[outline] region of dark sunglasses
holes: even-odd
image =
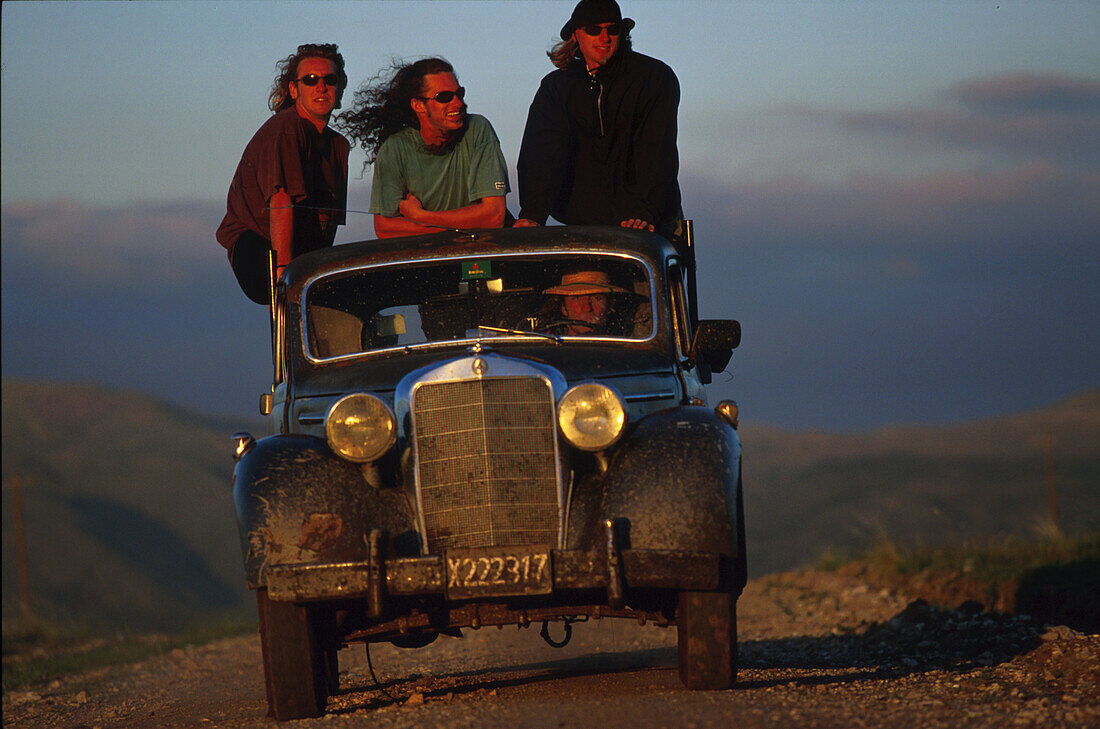
[[[620,23],[614,22],[605,26],[597,24],[587,25],[580,27],[586,35],[593,36],[599,36],[605,29],[609,36],[619,36],[622,29]]]
[[[315,74],[309,74],[297,79],[297,82],[310,87],[315,86],[323,80],[326,86],[335,87],[339,85],[339,76],[335,74],[330,74],[323,76]]]
[[[455,91],[446,90],[439,92],[433,96],[427,97],[417,97],[424,101],[433,100],[441,104],[446,104],[452,101],[456,95],[460,100],[464,100],[465,91],[464,87],[460,87]]]

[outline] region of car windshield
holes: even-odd
[[[530,337],[543,341],[578,339],[649,339],[653,325],[650,276],[640,260],[617,255],[544,254],[519,257],[483,257],[385,265],[336,273],[310,282],[304,294],[303,309],[306,345],[314,359],[328,359],[368,351],[494,336]]]

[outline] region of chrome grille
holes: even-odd
[[[550,385],[542,379],[529,377],[506,377],[422,384],[414,391],[412,407],[416,445],[419,496],[429,553],[438,553],[444,548],[539,544],[558,545],[560,500],[557,463],[555,413]]]

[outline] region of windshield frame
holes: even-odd
[[[473,252],[468,256],[445,255],[445,256],[405,258],[376,263],[348,266],[335,271],[331,270],[309,276],[302,285],[298,308],[299,345],[301,354],[310,365],[325,365],[359,359],[392,356],[397,353],[464,348],[483,343],[538,343],[555,347],[570,342],[621,344],[628,343],[634,345],[651,342],[658,336],[660,308],[657,304],[657,276],[662,269],[638,253],[623,251],[609,251],[605,249],[572,248],[565,250],[516,251],[504,252]],[[361,351],[329,357],[317,357],[308,347],[308,305],[311,287],[333,277],[341,277],[363,271],[454,263],[472,259],[483,260],[495,260],[542,259],[582,256],[627,260],[644,267],[649,283],[649,300],[654,314],[648,336],[642,338],[618,336],[561,335],[558,341],[540,334],[501,334],[405,344]]]

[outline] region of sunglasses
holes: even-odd
[[[460,100],[464,100],[465,91],[464,87],[460,87],[455,91],[446,90],[439,92],[433,96],[427,97],[417,97],[424,101],[433,100],[441,104],[446,104],[452,101],[457,96]]]
[[[619,36],[622,29],[621,24],[617,22],[613,22],[606,25],[593,24],[580,27],[586,35],[593,36],[599,36],[605,29],[609,36]]]
[[[296,80],[297,82],[310,87],[316,86],[319,82],[323,80],[327,87],[336,87],[339,83],[339,76],[335,74],[330,74],[322,76],[315,74],[308,74]]]

